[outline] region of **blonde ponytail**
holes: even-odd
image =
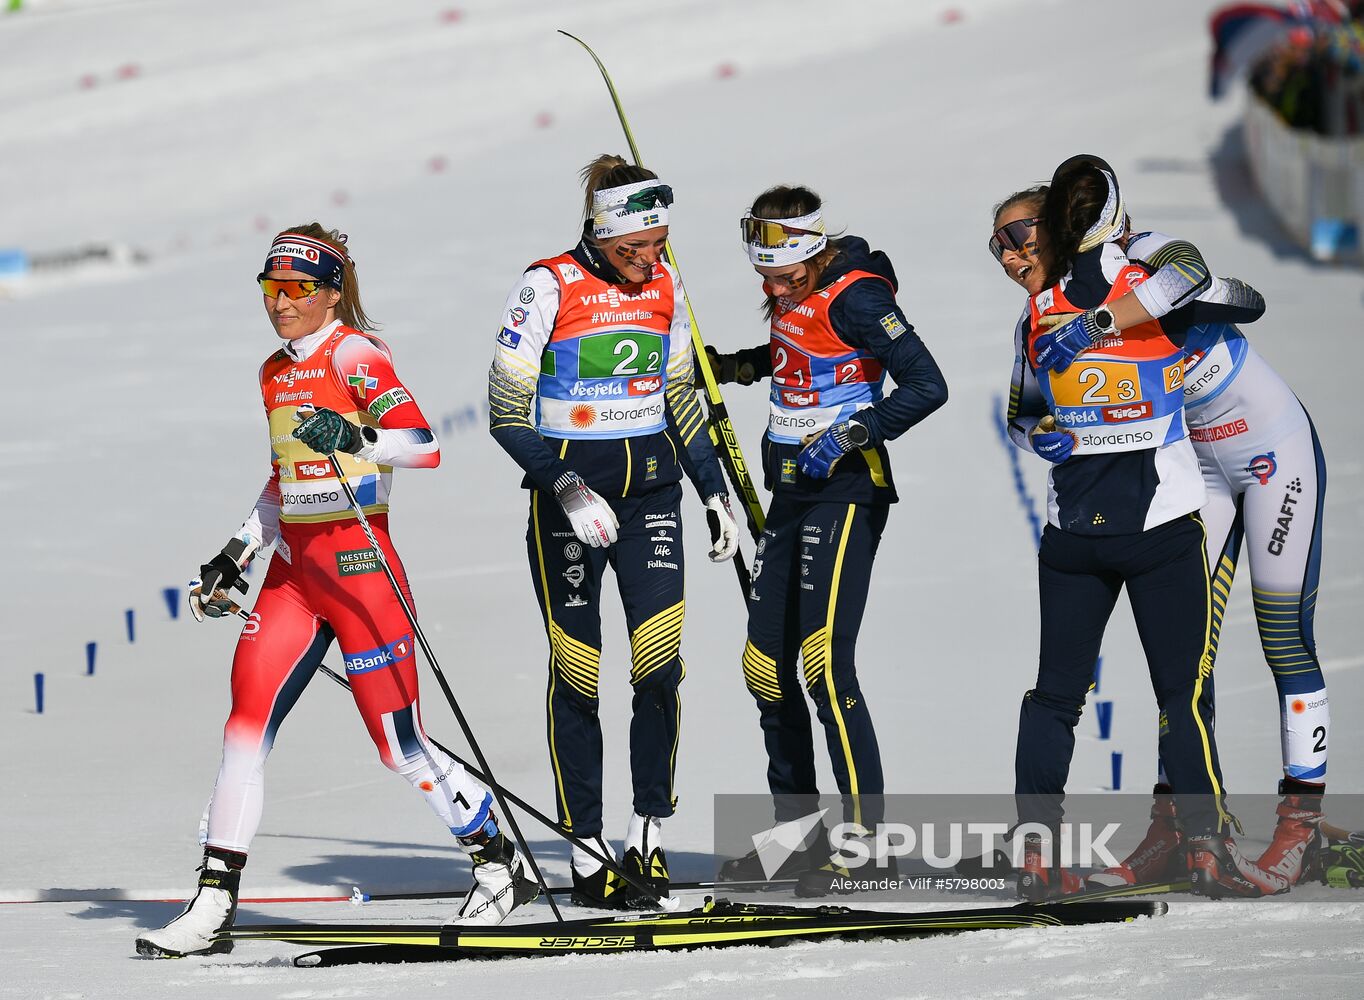
[[[329,244],[344,261],[340,291],[341,297],[336,306],[336,313],[344,325],[363,331],[374,331],[379,326],[367,316],[361,303],[355,264],[347,249],[347,236],[337,230],[324,228],[320,223],[314,221],[285,229],[285,233],[295,233]]]

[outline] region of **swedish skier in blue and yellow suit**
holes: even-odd
[[[601,636],[599,601],[602,575],[609,564],[616,574],[631,640],[633,705],[629,755],[635,806],[625,836],[624,866],[666,894],[668,878],[661,838],[662,820],[675,811],[673,783],[681,713],[678,686],[685,673],[680,651],[684,603],[680,478],[687,473],[717,524],[711,560],[729,560],[737,549],[737,527],[694,389],[690,327],[676,271],[662,260],[673,192],[650,172],[606,155],[584,170],[588,199],[583,239],[572,251],[532,263],[508,297],[489,383],[492,434],[524,470],[531,500],[527,540],[531,574],[549,640],[548,733],[559,818],[565,829],[594,844],[601,854],[613,853],[602,836],[602,733],[597,713]],[[622,907],[633,902],[622,881],[589,853],[574,847],[574,899],[584,905]]]
[[[948,390],[938,367],[895,300],[897,282],[889,259],[859,237],[826,238],[818,195],[804,188],[776,187],[760,195],[741,224],[750,260],[763,278],[771,324],[769,345],[715,358],[722,380],[748,383],[763,375],[771,378],[770,417],[762,452],[765,481],[773,496],[753,566],[747,639],[742,658],[745,682],[757,702],[768,758],[768,782],[779,823],[809,814],[818,799],[812,730],[801,681],[815,703],[848,821],[872,830],[881,817],[884,777],[873,722],[856,673],[854,652],[868,593],[873,562],[896,493],[886,444],[944,404]],[[812,834],[807,850],[793,856],[784,875],[799,873],[799,895],[824,895],[846,871],[829,860],[828,846]],[[763,878],[754,854],[724,865],[722,879]],[[889,372],[897,386],[883,396],[882,381]]]

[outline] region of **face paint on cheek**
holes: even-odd
[[[316,302],[318,297],[315,293],[314,295],[310,296],[304,300],[304,304],[310,306]]]
[[[615,248],[615,252],[618,256],[627,261],[633,261],[639,252],[635,249],[622,245]]]

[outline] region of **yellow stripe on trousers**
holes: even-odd
[[[551,670],[563,676],[564,680],[579,693],[589,699],[598,699],[600,660],[600,651],[575,639],[567,633],[555,622],[550,622],[549,632],[551,651]]]
[[[682,709],[681,705],[680,690],[674,692],[675,708],[675,721],[674,738],[669,761],[669,782],[668,797],[675,808],[677,801],[675,790],[676,758],[680,740],[681,718]],[[686,675],[685,663],[679,658],[680,669],[679,685]]]
[[[1191,710],[1200,735],[1203,749],[1204,764],[1212,787],[1219,818],[1219,832],[1229,824],[1232,818],[1223,810],[1222,791],[1212,759],[1212,745],[1198,707],[1201,696],[1204,678],[1210,675],[1213,669],[1212,596],[1212,581],[1206,553],[1206,527],[1197,515],[1190,515],[1199,525],[1202,535],[1203,564],[1205,583],[1205,635],[1203,651],[1200,657],[1198,673],[1191,701]]]
[[[680,668],[678,685],[685,676],[685,667],[680,658],[680,639],[684,616],[685,600],[655,614],[640,625],[631,635],[631,653],[632,657],[631,684],[636,686],[649,675],[673,659],[678,658]],[[669,780],[668,799],[675,802],[674,789],[676,758],[680,735],[681,700],[679,691],[674,690],[675,710],[675,732],[669,758]]]
[[[833,657],[832,644],[835,614],[844,559],[856,508],[856,504],[848,504],[847,514],[834,565],[828,602],[825,625],[819,634],[817,655],[822,661],[822,674],[835,721],[838,728],[849,778],[849,793],[853,799],[854,809],[853,822],[860,825],[862,820],[858,778],[847,730],[832,675]],[[807,656],[808,641],[803,645],[802,656]]]
[[[550,670],[550,681],[547,698],[547,714],[551,757],[557,791],[564,819],[563,825],[566,830],[572,830],[572,819],[568,805],[560,766],[557,755],[554,723],[553,702],[556,680],[556,672],[551,661]],[[539,503],[541,491],[535,489],[532,493],[532,516],[539,569],[541,594],[544,604],[546,619],[551,632],[555,627],[551,610],[552,604],[548,588],[543,546],[541,536],[539,513]],[[551,639],[551,658],[553,658],[553,647]]]
[[[641,624],[631,635],[631,650],[632,660],[631,683],[636,685],[652,672],[678,656],[683,622],[685,601],[659,612]]]
[[[782,695],[775,659],[766,655],[749,640],[745,645],[741,662],[746,685],[751,692],[767,701],[781,701]]]

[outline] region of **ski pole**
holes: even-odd
[[[1323,821],[1319,824],[1321,830],[1330,840],[1340,843],[1347,843],[1358,846],[1364,846],[1364,831],[1351,831]]]
[[[624,869],[618,861],[600,852],[588,842],[582,840],[567,831],[559,824],[510,790],[498,785],[498,789],[508,801],[520,807],[529,815],[574,846],[584,851],[634,888],[653,897],[663,905],[668,908],[670,899]],[[493,779],[462,759],[457,754],[428,734],[428,738],[432,744],[452,758],[476,778],[492,787],[497,784]],[[321,663],[318,669],[346,690],[352,690],[349,680],[326,665]]]
[[[485,774],[491,774],[491,769],[417,620],[357,498],[346,474],[334,453],[328,453],[327,458],[333,469],[352,509],[386,576],[418,643],[442,690],[457,720],[463,734]],[[556,921],[562,922],[563,918],[552,896],[547,891],[549,887],[522,834],[514,816],[504,800],[500,785],[490,780],[489,785],[507,822],[549,905]]]
[[[736,488],[742,496],[751,533],[756,540],[761,533],[765,516],[721,393],[713,370],[709,362],[686,288],[682,282],[683,299],[689,317],[695,358],[703,376],[712,425],[711,438],[727,467]],[[614,84],[602,61],[587,43],[569,32],[559,29],[560,33],[578,43],[594,61],[607,88],[632,156],[637,165],[643,166],[642,158]],[[680,267],[669,241],[665,241],[666,257],[680,273]]]
[[[682,285],[683,299],[690,323],[694,355],[705,385],[711,440],[736,490],[742,498],[748,526],[755,541],[761,535],[765,518],[762,507],[714,372],[709,361],[684,281]],[[632,156],[637,165],[644,166],[613,81],[601,60],[588,44],[569,32],[559,29],[560,33],[578,43],[593,59],[607,87]],[[735,567],[746,595],[749,591],[749,573],[742,559],[742,553],[735,553]],[[680,267],[669,241],[665,241],[665,255],[681,276]]]

